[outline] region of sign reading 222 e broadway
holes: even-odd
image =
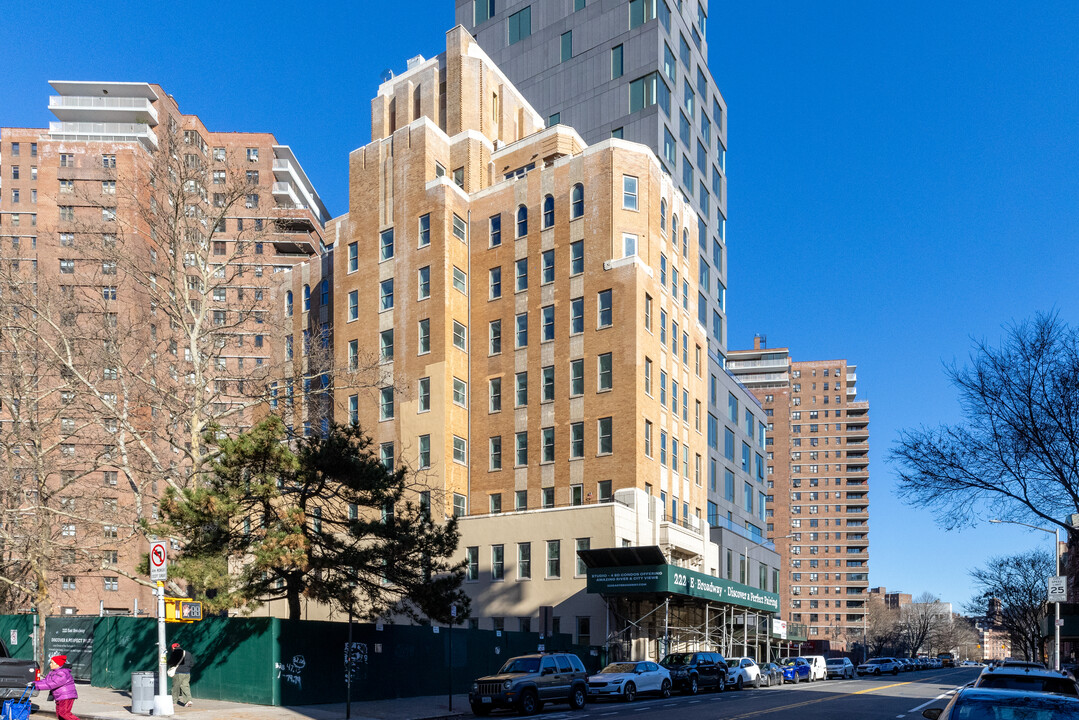
[[[655,565],[651,566],[631,566],[589,569],[587,573],[587,592],[591,593],[613,595],[651,593],[667,593],[684,595],[765,611],[778,612],[779,602],[778,595],[743,584],[722,579],[672,565]]]

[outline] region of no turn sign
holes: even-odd
[[[167,580],[167,543],[162,540],[151,543],[149,556],[150,574],[151,581],[163,581]]]

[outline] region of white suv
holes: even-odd
[[[898,662],[893,658],[889,657],[883,657],[879,658],[872,658],[857,667],[858,676],[865,675],[874,675],[878,676],[887,673],[895,675],[899,673],[900,670]]]
[[[750,685],[755,688],[759,688],[762,681],[759,667],[753,658],[747,657],[728,659],[727,687],[742,690],[745,686]]]

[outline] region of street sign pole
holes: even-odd
[[[457,612],[456,604],[451,604],[451,618],[449,627],[447,631],[448,635],[447,639],[448,645],[448,676],[449,680],[448,685],[448,711],[452,713],[453,709],[452,705],[453,683],[452,677],[453,675],[453,661],[452,646],[453,626],[456,622]]]
[[[163,541],[155,541],[151,543],[149,557],[150,579],[156,583],[158,628],[158,692],[154,698],[153,712],[155,716],[171,716],[174,712],[171,695],[167,691],[167,674],[165,588],[164,583],[167,579],[167,543]]]

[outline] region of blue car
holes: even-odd
[[[783,671],[784,681],[796,684],[803,680],[807,681],[811,681],[811,669],[809,661],[802,657],[792,657],[780,660],[780,665]]]

